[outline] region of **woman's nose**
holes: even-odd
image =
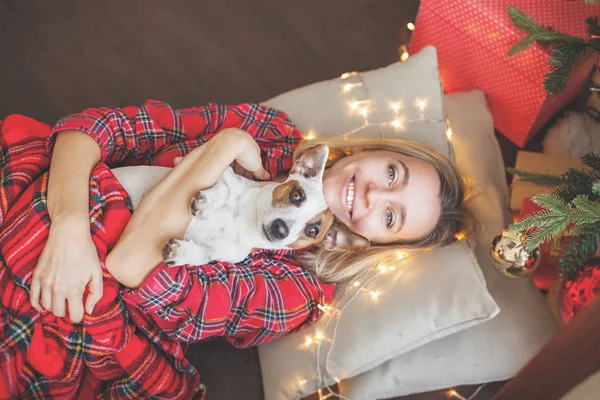
[[[368,183],[367,188],[365,196],[366,208],[369,209],[375,208],[380,201],[391,200],[395,195],[392,190],[387,187],[381,187],[374,183]]]
[[[369,209],[377,203],[377,200],[379,196],[379,190],[376,184],[371,182],[367,186],[367,190],[365,196],[365,205],[367,209]]]

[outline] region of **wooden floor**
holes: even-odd
[[[54,0],[50,2],[3,0],[0,4],[0,47],[2,58],[0,65],[0,119],[11,113],[21,113],[51,123],[63,116],[91,106],[136,105],[150,98],[161,100],[179,107],[215,102],[232,103],[264,100],[295,87],[337,76],[348,70],[364,70],[380,67],[397,60],[399,42],[408,40],[407,22],[414,19],[418,5],[417,0],[355,0],[351,2],[314,0],[292,1],[281,0],[167,1],[156,0],[134,1],[108,0],[100,2]]]

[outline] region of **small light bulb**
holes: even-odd
[[[427,99],[421,99],[417,98],[416,100],[415,98],[415,106],[420,109],[421,112],[425,111],[424,110],[427,106]]]
[[[303,380],[299,380],[299,384],[301,385],[305,385],[307,382],[307,380],[305,379],[301,379]]]
[[[350,103],[350,106],[349,104],[351,110],[357,110],[359,108],[360,104],[360,102],[358,101],[354,101]]]
[[[317,332],[315,335],[315,339],[318,341],[322,341],[324,338],[323,334],[321,332]]]
[[[447,392],[448,397],[452,398],[456,398],[460,400],[466,400],[465,398],[453,389],[452,389]]]
[[[352,89],[354,85],[350,83],[343,85],[343,90],[344,92],[348,92]]]
[[[309,130],[305,137],[306,140],[314,140],[316,137],[316,133],[315,135],[314,131],[310,130],[310,132]]]
[[[310,346],[314,342],[312,338],[309,336],[307,336],[306,339],[305,344],[306,346]]]
[[[379,298],[380,293],[376,291],[371,291],[370,293],[371,297],[373,300],[377,300],[378,296]]]
[[[407,253],[406,252],[398,251],[396,254],[397,258],[401,260],[402,259],[406,257],[407,255]]]
[[[466,234],[463,232],[458,232],[455,236],[456,239],[460,241],[461,240],[465,239],[466,238]]]
[[[357,282],[354,282],[353,286],[356,287],[360,286],[360,282],[356,281]]]
[[[346,79],[354,75],[356,75],[356,72],[345,72],[347,73],[343,73],[340,77],[342,79]]]
[[[390,107],[393,111],[397,112],[402,106],[401,102],[392,102],[390,103]]]
[[[402,61],[406,61],[409,57],[409,55],[408,50],[406,45],[401,45],[400,48],[401,52],[400,59]]]
[[[408,22],[410,23],[407,23],[407,27],[410,31],[414,31],[415,27],[415,26],[412,22]]]
[[[404,130],[405,128],[404,124],[402,119],[397,118],[392,121],[392,126],[397,129],[400,130]]]
[[[389,269],[391,271],[395,271],[396,267],[397,266],[390,266]]]
[[[452,137],[453,133],[452,129],[449,127],[446,131],[447,138],[450,139]]]
[[[388,266],[383,265],[379,266],[379,270],[383,273],[387,272],[388,268],[386,267]]]
[[[365,107],[366,108],[362,108],[359,113],[364,117],[366,117],[368,114],[369,110]]]

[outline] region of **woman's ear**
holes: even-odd
[[[339,221],[336,220],[329,230],[324,242],[324,247],[328,250],[336,250],[353,252],[357,252],[365,250],[370,246],[369,240],[358,234],[352,231],[345,225]]]

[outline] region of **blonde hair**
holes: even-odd
[[[365,251],[353,253],[327,250],[322,247],[316,250],[299,253],[297,257],[304,267],[312,271],[323,281],[336,283],[349,281],[360,273],[376,265],[391,262],[400,255],[446,245],[455,241],[458,233],[467,234],[473,226],[471,214],[467,204],[467,185],[451,160],[432,148],[417,142],[397,139],[375,140],[355,139],[351,140],[334,139],[302,141],[293,158],[297,158],[308,148],[317,144],[327,144],[330,150],[327,169],[344,157],[351,155],[356,149],[371,150],[385,150],[392,151],[428,162],[438,173],[440,180],[440,201],[441,215],[434,229],[422,237],[412,240],[386,244],[372,243],[370,248]]]

